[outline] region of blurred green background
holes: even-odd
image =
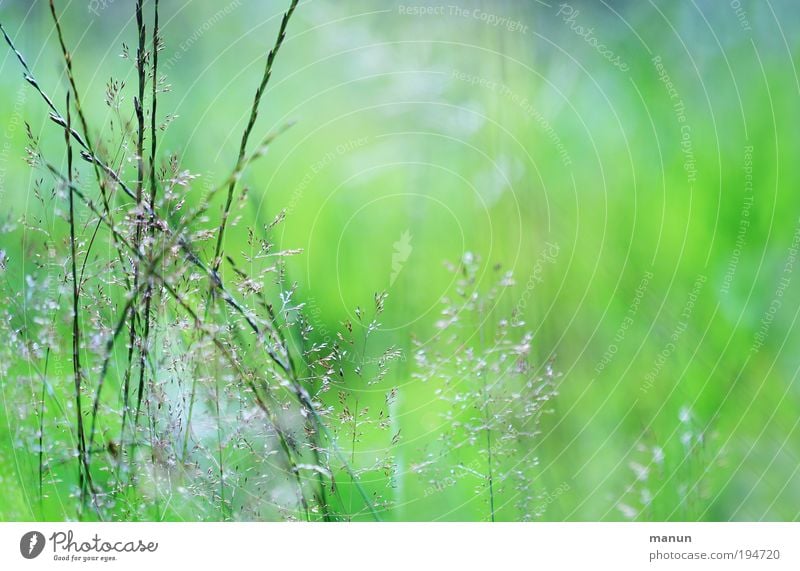
[[[411,338],[429,339],[453,278],[442,263],[470,252],[513,271],[540,367],[552,359],[560,391],[540,429],[536,482],[544,520],[796,520],[800,515],[800,410],[797,249],[800,242],[798,162],[800,14],[792,1],[683,1],[461,2],[454,4],[313,1],[300,4],[278,59],[253,141],[289,120],[298,121],[243,178],[250,191],[227,238],[228,250],[236,256],[249,224],[266,224],[286,208],[279,245],[304,251],[289,262],[289,278],[299,283],[298,297],[316,310],[319,330],[333,330],[380,289],[388,292],[380,342],[399,346],[405,357],[390,375],[400,394],[395,414],[404,437],[394,452],[399,471],[388,520],[486,520],[486,498],[471,475],[458,473],[437,486],[410,469],[442,428],[433,388],[411,378]],[[232,167],[266,50],[271,46],[285,2],[245,0],[196,1],[162,2],[162,68],[173,88],[159,100],[160,116],[175,115],[160,145],[180,155],[181,167],[199,175],[198,189],[223,179]],[[23,292],[41,208],[32,195],[33,175],[24,162],[25,122],[56,150],[61,140],[9,50],[0,50],[0,221],[7,266],[0,276],[10,288]],[[119,53],[135,43],[130,1],[64,3],[64,23],[92,124],[100,126],[111,118],[102,102],[109,76],[135,85],[134,69]],[[43,514],[30,507],[36,456],[19,444],[20,427],[30,420],[5,397],[21,377],[8,363],[0,371],[4,394],[0,403],[0,520],[70,517],[55,501]],[[62,102],[66,85],[46,3],[2,0],[0,19],[45,87]]]

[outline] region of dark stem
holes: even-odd
[[[83,138],[69,125],[65,121],[51,100],[42,90],[33,76],[24,59],[16,49],[3,29],[3,34],[6,41],[15,52],[26,73],[25,78],[41,95],[53,113],[50,118],[67,128],[68,138],[70,134],[86,150],[93,155],[95,155],[86,118],[82,106],[73,71],[71,55],[67,49],[59,19],[54,6],[54,0],[50,0],[49,4],[51,13],[55,26],[65,65],[67,76],[74,101],[75,108],[83,133]],[[113,219],[105,179],[101,174],[96,161],[93,166],[95,177],[99,185],[105,213],[113,224]],[[88,259],[91,248],[94,242],[94,235],[84,258],[84,265]],[[119,247],[116,248],[120,263],[124,267]]]
[[[243,133],[237,159],[237,166],[244,160],[248,141],[258,115],[259,104],[271,76],[274,60],[285,38],[285,34],[288,23],[298,3],[298,0],[292,0],[290,6],[283,16],[276,41],[267,58],[265,69],[255,95],[247,125]],[[237,179],[232,179],[229,185],[225,204],[217,235],[217,239],[212,267],[214,271],[218,270],[222,260],[224,234],[234,194]]]

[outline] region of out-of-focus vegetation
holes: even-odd
[[[176,243],[165,257],[166,278],[209,325],[207,335],[156,279],[141,412],[120,434],[126,375],[136,401],[141,345],[134,344],[129,357],[127,321],[109,354],[105,346],[126,303],[136,256],[113,239],[94,211],[75,196],[78,272],[91,242],[82,294],[83,413],[90,424],[98,377],[104,377],[89,470],[99,498],[79,482],[73,365],[68,187],[45,164],[67,174],[64,128],[53,121],[10,49],[0,51],[0,479],[0,518],[7,520],[93,518],[182,519],[591,520],[795,520],[800,516],[797,335],[800,214],[793,191],[797,184],[798,13],[791,2],[574,2],[569,3],[492,1],[443,4],[302,2],[292,17],[260,106],[247,152],[271,133],[280,133],[240,175],[226,229],[220,271],[229,291],[258,316],[258,336]],[[255,94],[288,2],[163,2],[159,3],[157,215],[174,228],[193,216],[188,243],[211,269],[227,187],[201,212],[205,197],[232,173]],[[137,26],[132,2],[55,2],[94,147],[132,190],[137,186]],[[0,1],[0,22],[64,117],[69,81],[47,2]],[[94,171],[73,140],[75,185],[103,210]],[[137,219],[132,200],[118,190],[110,202],[123,234],[134,241]],[[285,348],[298,370],[276,374],[265,347]],[[166,238],[140,209],[146,256]],[[319,426],[293,395],[295,379],[309,394],[321,417]],[[150,118],[146,116],[144,188],[149,192]],[[142,3],[150,51],[153,1]],[[257,405],[248,379],[258,383],[269,414]],[[144,102],[149,114],[153,77],[147,76]],[[80,131],[73,95],[71,125]]]

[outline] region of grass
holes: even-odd
[[[1,199],[10,211],[0,221],[2,298],[0,329],[0,477],[9,490],[0,507],[2,519],[226,520],[231,519],[371,520],[670,519],[796,519],[794,290],[780,288],[796,230],[791,198],[797,137],[780,125],[793,119],[794,76],[786,61],[796,48],[784,8],[775,4],[787,44],[763,7],[747,6],[754,28],[748,36],[722,7],[619,7],[635,34],[602,8],[583,8],[578,19],[630,66],[626,72],[610,67],[548,8],[493,4],[491,11],[527,22],[528,33],[497,30],[479,21],[357,13],[345,6],[237,7],[219,20],[205,6],[189,14],[148,0],[129,6],[115,5],[91,20],[105,32],[81,39],[78,12],[56,3],[48,20],[26,20],[15,7],[0,15],[7,37],[31,62],[9,54],[0,74]],[[651,58],[658,54],[684,103],[697,173],[689,185],[678,118]],[[718,40],[691,27],[701,9]],[[752,147],[752,193],[744,191],[747,147]],[[16,164],[26,145],[34,167],[29,174]],[[765,325],[765,317],[779,294],[783,307]],[[706,280],[689,310],[688,296],[699,278]]]
[[[227,211],[222,216],[216,255],[210,267],[203,263],[183,235],[202,210],[191,214],[174,227],[158,213],[157,186],[166,182],[157,178],[156,112],[159,76],[157,71],[158,37],[158,2],[153,4],[154,35],[148,52],[142,1],[135,6],[138,43],[135,61],[139,89],[134,101],[136,124],[134,131],[136,175],[134,190],[124,185],[122,173],[114,170],[96,151],[82,108],[69,53],[54,2],[49,2],[70,84],[65,119],[31,75],[23,58],[19,56],[29,81],[40,93],[53,112],[53,119],[64,127],[67,150],[67,175],[63,174],[40,154],[37,141],[31,141],[32,164],[50,172],[69,196],[70,261],[72,290],[72,347],[79,490],[78,517],[89,517],[83,512],[90,507],[95,517],[105,519],[115,516],[110,509],[121,498],[133,503],[139,490],[138,478],[153,474],[158,465],[156,431],[163,419],[157,418],[145,389],[156,384],[147,373],[157,374],[157,366],[149,357],[152,299],[171,294],[176,308],[189,315],[196,329],[203,333],[228,363],[255,400],[280,441],[280,451],[285,457],[287,475],[292,473],[298,489],[299,508],[310,518],[297,458],[302,452],[295,436],[286,433],[267,398],[275,398],[265,378],[254,379],[224,341],[221,332],[206,325],[212,301],[219,295],[247,324],[295,396],[298,405],[316,426],[322,422],[298,379],[288,345],[268,303],[263,303],[268,318],[258,317],[228,292],[218,270]],[[76,195],[108,231],[122,264],[114,269],[122,273],[129,290],[120,292],[124,305],[104,345],[105,351],[96,390],[86,384],[80,358],[84,350],[80,323],[88,309],[80,294],[88,286],[78,279],[78,259],[74,199]],[[120,441],[109,441],[107,448],[115,450],[109,463],[102,452],[92,448],[97,424],[107,431],[108,418],[98,421],[102,406],[101,392],[115,349],[115,343],[126,321],[130,322],[126,364],[120,383],[122,390]],[[206,273],[214,296],[209,298],[203,320],[181,290],[184,284],[172,285],[162,272],[188,260]],[[247,163],[246,148],[260,101],[289,20],[298,2],[292,4],[284,17],[275,47],[267,59],[267,68],[259,87],[233,174],[227,179],[229,208],[236,180]],[[75,137],[85,149],[84,158],[93,166],[104,208],[99,210],[85,192],[74,184],[71,137]],[[231,510],[225,495],[220,383],[215,378],[212,383],[217,417],[217,453],[220,517],[228,520]],[[108,184],[114,192],[120,186],[133,202],[115,207],[124,210],[122,228],[115,224],[106,190]],[[145,93],[149,76],[151,85],[149,190],[145,186]],[[88,450],[82,398],[85,392],[94,397]],[[82,134],[72,131],[70,94],[80,121]],[[137,452],[141,445],[149,449],[149,467],[143,470],[136,465],[144,460]],[[149,429],[141,430],[138,423],[145,402]],[[155,513],[160,513],[158,482],[153,478]],[[89,334],[102,336],[107,326],[96,322],[97,331]],[[134,408],[131,379],[138,374]],[[187,258],[169,258],[173,246]],[[240,338],[236,323],[231,334],[244,345],[249,342]],[[42,448],[47,434],[43,423],[39,430]],[[98,471],[107,473],[102,484],[92,475]],[[13,50],[19,55],[9,36],[3,35]],[[88,261],[93,239],[84,255]],[[191,429],[187,420],[186,442]]]
[[[136,181],[128,187],[125,173],[93,142],[55,2],[49,4],[70,85],[63,115],[36,81],[20,55],[27,78],[51,108],[53,121],[63,128],[67,159],[65,172],[47,159],[38,140],[29,140],[30,164],[55,179],[55,200],[64,192],[68,197],[69,249],[65,260],[70,266],[75,455],[78,471],[74,516],[83,519],[162,519],[178,478],[217,509],[199,517],[226,520],[243,517],[301,519],[350,519],[366,514],[379,521],[391,501],[366,492],[360,481],[365,474],[378,474],[389,483],[395,469],[390,455],[357,468],[357,445],[367,433],[385,433],[392,423],[386,406],[375,413],[362,399],[362,393],[382,384],[398,352],[390,347],[374,362],[368,362],[368,340],[378,329],[387,294],[377,293],[371,321],[357,308],[357,323],[346,322],[333,343],[314,344],[302,304],[292,300],[296,286],[285,284],[284,258],[298,252],[273,250],[270,232],[284,220],[279,216],[260,240],[259,258],[268,262],[253,274],[242,270],[225,252],[224,239],[237,184],[248,164],[260,156],[279,134],[270,135],[251,157],[247,151],[262,99],[297,2],[293,1],[284,15],[258,85],[232,174],[212,191],[195,211],[182,214],[171,213],[163,195],[171,180],[159,174],[157,136],[158,66],[158,2],[152,4],[153,33],[148,43],[143,1],[134,6],[137,36],[133,125],[126,125],[119,147],[131,146]],[[210,262],[193,245],[199,233],[210,235],[197,225],[218,189],[227,189]],[[250,476],[265,482],[263,493],[277,494],[283,484],[295,490],[286,497],[264,500],[271,512],[244,513],[250,498],[236,496]],[[97,280],[78,272],[81,255],[85,269],[94,246],[104,240],[116,250],[104,263],[109,275]],[[152,346],[158,338],[177,346],[167,359],[188,360],[189,376],[175,375],[173,388],[163,381],[174,373]],[[101,205],[95,203],[73,162],[73,138],[83,147],[82,157],[92,168]],[[40,504],[44,501],[43,480],[50,468],[43,452],[51,442],[43,403],[39,411]],[[90,241],[76,234],[77,202],[96,220]],[[205,438],[197,435],[197,392],[205,392],[205,421],[216,426]],[[334,376],[339,386],[338,411],[324,400]],[[167,392],[174,389],[187,410],[172,408]],[[108,104],[121,96],[123,84],[112,81]],[[223,257],[233,268],[233,283],[220,272]],[[102,390],[111,375],[118,393],[105,397]],[[347,474],[347,499],[338,492],[344,485],[335,481],[339,473]],[[494,519],[494,497],[490,450],[489,488]],[[277,299],[263,291],[271,278],[277,290]],[[102,340],[99,352],[86,347],[89,338]],[[209,294],[201,296],[195,282],[206,281]],[[72,107],[79,118],[80,131],[73,130]],[[399,430],[385,449],[387,455],[399,439]],[[112,437],[115,416],[119,421],[117,440]],[[349,451],[338,443],[346,433]],[[19,55],[13,41],[6,35],[7,44]],[[119,344],[127,328],[127,345]],[[97,438],[107,441],[98,449]],[[93,404],[87,412],[84,399]]]

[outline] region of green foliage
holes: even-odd
[[[798,519],[796,338],[798,220],[793,190],[797,177],[796,19],[787,3],[727,5],[614,3],[614,13],[598,3],[553,4],[491,2],[433,16],[377,11],[371,3],[310,3],[284,20],[285,6],[232,2],[159,3],[159,37],[153,36],[155,1],[143,1],[144,43],[132,3],[55,4],[71,73],[45,3],[4,3],[0,23],[29,66],[27,82],[12,51],[0,63],[0,417],[0,519],[216,520],[221,519],[403,520]],[[85,467],[79,457],[73,345],[73,260],[77,262],[81,413],[85,421]],[[67,169],[65,126],[72,126],[73,169]]]

